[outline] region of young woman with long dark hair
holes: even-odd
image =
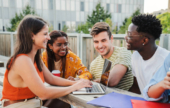
[[[48,24],[41,18],[33,16],[26,16],[20,23],[17,32],[17,39],[16,46],[14,54],[10,59],[8,62],[6,71],[4,77],[3,85],[2,98],[2,107],[5,108],[40,108],[41,106],[41,99],[52,99],[61,97],[70,93],[73,91],[80,89],[84,87],[91,87],[91,82],[88,80],[84,80],[82,79],[78,81],[72,81],[68,80],[58,77],[53,76],[43,63],[40,57],[40,52],[41,48],[46,48],[47,44],[47,41],[51,39],[50,38],[48,34]],[[53,85],[65,86],[69,86],[67,87],[46,87],[42,82],[46,82]]]
[[[70,50],[69,51],[68,44],[68,38],[67,34],[62,31],[53,30],[50,34],[49,33],[51,40],[48,40],[47,46],[46,49],[42,54],[42,59],[45,64],[52,73],[52,70],[60,70],[61,74],[60,75],[61,77],[66,78],[71,80],[75,80],[73,79],[77,76],[79,77],[77,78],[90,79],[88,80],[92,79],[92,75],[91,74],[87,69],[82,63],[80,58]]]

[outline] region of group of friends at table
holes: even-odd
[[[109,77],[105,79],[108,83],[108,87],[113,87],[121,89],[140,94],[148,101],[156,101],[164,103],[169,103],[170,87],[170,52],[162,47],[156,45],[155,41],[160,38],[162,31],[162,26],[159,19],[152,15],[146,14],[141,14],[132,18],[132,22],[129,26],[125,38],[128,48],[113,46],[113,38],[109,25],[104,22],[97,22],[92,28],[90,33],[92,37],[95,50],[100,54],[90,63],[90,71],[82,63],[80,58],[75,54],[72,51],[69,47],[68,37],[66,33],[62,31],[54,30],[48,34],[48,23],[40,17],[29,15],[25,16],[18,26],[17,33],[17,39],[13,56],[8,61],[3,83],[2,100],[1,98],[3,108],[31,108],[35,107],[40,108],[47,107],[52,108],[58,107],[67,108],[72,107],[68,104],[57,99],[79,89],[92,86],[91,80],[95,82],[100,82],[100,80],[105,59],[111,60],[112,64]],[[61,72],[60,77],[55,76],[50,73],[54,70],[58,70]],[[58,87],[52,86],[48,87],[43,84],[45,82],[52,85],[63,86],[67,87]],[[46,49],[42,52],[41,54],[41,49]]]

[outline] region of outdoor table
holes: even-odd
[[[76,106],[76,108],[102,108],[100,107],[99,107],[87,104],[87,102],[99,97],[104,96],[102,95],[81,95],[69,94],[60,98],[59,99],[74,106]],[[140,97],[141,97],[143,96],[135,93],[134,93],[123,90],[122,89],[114,88],[107,87],[106,92],[106,94],[113,92],[124,94],[131,96]],[[46,86],[52,86],[50,85],[46,84]]]

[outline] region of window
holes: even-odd
[[[65,0],[62,0],[61,3],[61,10],[65,10]]]
[[[123,4],[122,5],[122,13],[126,13],[126,7],[125,6],[127,5]]]
[[[106,6],[107,4],[106,9],[109,13],[110,11],[110,4],[107,3]]]
[[[122,0],[122,4],[125,4],[126,0]]]
[[[75,8],[76,6],[76,11],[80,11],[80,3],[76,1],[76,5]]]
[[[3,18],[5,19],[9,19],[9,9],[6,7],[4,7],[3,10]]]
[[[121,4],[122,4],[122,0],[118,0],[118,3]]]
[[[75,1],[71,1],[71,11],[75,11]]]
[[[50,11],[48,11],[49,20],[53,21],[52,20],[54,19],[54,15],[53,11],[48,10]]]
[[[106,0],[106,3],[110,3],[110,0]]]
[[[88,12],[89,11],[88,7],[89,9],[88,2],[85,2],[85,11]]]
[[[43,10],[43,18],[46,20],[48,20],[49,15],[47,14],[49,13],[48,10]]]
[[[126,11],[126,13],[129,13],[130,12],[129,8],[130,10],[129,6],[131,5],[125,5],[126,9],[125,7]]]
[[[23,7],[24,7],[29,4],[29,0],[23,0],[23,5],[24,3]]]
[[[70,26],[72,29],[72,31],[75,31],[76,23],[77,22],[72,21],[71,24],[71,26]]]
[[[2,1],[3,3],[3,7],[9,7],[9,6],[8,2],[9,4],[8,0],[4,0]]]
[[[105,11],[106,9],[106,3],[102,3],[101,5],[104,9]],[[94,5],[95,8],[97,4],[97,1]]]
[[[38,9],[37,8],[36,13],[39,15],[37,16],[42,16],[42,10]]]
[[[111,4],[110,8],[110,12],[114,12],[114,4]]]
[[[85,21],[85,19],[84,12],[80,12],[80,21]]]
[[[132,3],[136,5],[137,4],[137,0],[133,0],[135,1]]]
[[[49,6],[48,6],[51,11],[53,8],[53,0],[49,0]]]
[[[118,18],[118,14],[116,12],[113,17],[114,17],[114,22],[116,22],[118,21],[117,16]],[[115,24],[117,23],[113,23]]]
[[[81,10],[79,11],[84,11],[84,2],[80,2],[80,8]]]
[[[121,13],[122,11],[122,5],[121,4],[117,4],[117,13]]]
[[[46,0],[42,0],[43,2],[43,9],[48,9],[48,1]]]
[[[130,1],[132,0],[125,0],[125,4],[130,4]]]
[[[93,10],[93,2],[89,2],[89,11],[92,12]]]
[[[1,10],[1,6],[0,9],[0,20],[2,18],[1,13],[2,15]],[[1,26],[0,25],[0,27],[1,27]]]
[[[10,25],[10,20],[8,19],[4,19],[4,25],[9,27]]]
[[[67,0],[66,3],[66,10],[69,10],[70,12],[70,0]]]
[[[130,4],[134,4],[134,0],[130,0]]]
[[[66,26],[66,22],[64,21],[62,21],[62,28],[63,28],[65,24]]]
[[[121,23],[122,22],[122,18],[121,13],[118,13],[118,22]]]
[[[80,21],[80,13],[78,12],[76,12],[76,21]]]
[[[0,31],[2,31],[3,30],[2,19],[0,19]]]
[[[16,2],[17,8],[22,8],[22,0],[17,0]]]
[[[35,5],[36,3],[36,8],[38,9],[42,9],[42,4],[41,0],[36,0],[35,3],[36,1]]]
[[[66,27],[67,25],[69,29],[71,24],[71,23],[72,22],[68,21],[66,23]]]
[[[80,23],[78,22],[76,22],[76,26],[77,28]]]
[[[54,26],[54,22],[52,21],[50,21],[50,27],[55,27]],[[52,29],[53,29],[54,28],[52,28]]]
[[[60,10],[60,4],[61,6],[60,0],[56,0],[56,10]]]
[[[8,15],[10,15],[9,19],[12,19],[14,16],[15,18],[16,8],[11,8],[10,10],[10,14]]]
[[[34,8],[35,8],[35,1],[34,0],[30,0],[30,6]]]

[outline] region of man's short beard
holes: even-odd
[[[108,55],[111,49],[111,47],[110,47],[106,54],[105,54],[101,56],[105,56]]]

